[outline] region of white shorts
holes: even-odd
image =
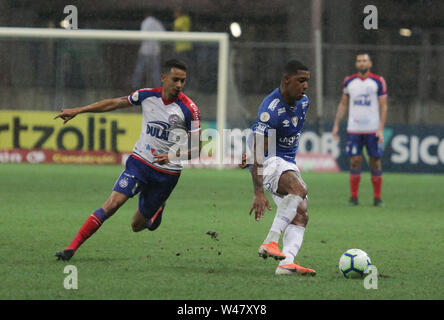
[[[277,193],[278,186],[279,180],[282,174],[286,171],[294,171],[300,174],[300,170],[298,168],[296,164],[286,161],[278,156],[274,156],[267,159],[264,163],[263,169],[264,167],[263,183],[264,189],[272,193],[274,200],[278,206],[280,201],[279,201],[282,196]],[[277,196],[279,200],[275,199]]]

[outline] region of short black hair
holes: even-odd
[[[299,61],[297,60],[291,60],[289,61],[288,61],[284,68],[284,74],[290,75],[294,75],[298,73],[299,70],[306,71],[310,70],[307,67]]]
[[[173,68],[177,68],[184,71],[187,71],[187,65],[182,61],[178,59],[169,59],[171,60],[167,60],[163,65],[163,68],[162,73],[165,74],[169,72]]]
[[[369,53],[367,52],[358,52],[356,55],[356,57],[360,55],[367,55],[370,61],[371,59],[371,57]]]

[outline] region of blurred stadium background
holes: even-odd
[[[357,52],[364,51],[370,53],[374,63],[373,72],[384,76],[388,85],[388,113],[384,161],[386,170],[399,171],[443,172],[444,166],[444,143],[441,126],[444,122],[444,38],[444,2],[436,0],[409,0],[371,1],[378,8],[378,30],[366,30],[363,26],[364,8],[370,2],[357,0],[311,1],[307,0],[289,1],[218,1],[199,0],[189,1],[167,0],[160,3],[156,1],[96,1],[92,4],[82,0],[69,2],[78,8],[78,29],[139,30],[145,15],[152,15],[161,21],[167,31],[173,31],[174,10],[181,6],[191,20],[191,32],[225,32],[230,34],[226,128],[248,128],[255,119],[259,103],[279,82],[281,68],[287,59],[295,57],[307,64],[313,70],[309,94],[312,102],[305,131],[305,139],[301,139],[301,154],[308,152],[333,154],[341,169],[347,169],[347,162],[344,156],[344,139],[338,147],[331,140],[329,134],[340,97],[343,78],[354,72],[354,57]],[[136,65],[140,41],[111,41],[51,39],[0,38],[0,110],[57,112],[60,108],[80,106],[106,98],[126,95],[134,90],[131,81]],[[216,101],[218,48],[214,43],[194,43],[187,57],[190,68],[187,93],[201,109],[204,127],[216,127]],[[34,1],[22,0],[2,0],[0,4],[0,26],[6,27],[62,28],[61,22],[67,15],[62,12],[67,2],[51,0]],[[7,121],[3,112],[4,121],[0,120],[0,149],[33,147],[26,139],[27,126],[39,125],[38,121],[13,120],[12,114]],[[318,20],[322,36],[322,88],[317,87],[314,32]],[[176,55],[174,42],[161,42],[161,61]],[[95,144],[92,149],[111,151],[111,143],[101,141]],[[237,38],[230,32],[230,24],[237,22],[242,32]],[[65,144],[67,149],[78,148],[79,144],[68,140]],[[109,139],[110,130],[103,134],[96,133],[98,139]],[[38,146],[49,149],[57,148],[55,142]],[[153,86],[148,75],[141,87]],[[3,162],[11,160],[11,155],[2,155]],[[343,120],[342,127],[344,135],[346,124]],[[128,152],[132,147],[131,140],[128,144]],[[138,114],[140,110],[127,111]],[[318,9],[314,3],[322,3]],[[82,147],[89,148],[86,141]]]

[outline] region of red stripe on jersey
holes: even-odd
[[[162,92],[162,87],[157,87],[155,88],[145,88],[137,90],[138,91],[147,91],[158,92],[156,93]]]
[[[128,104],[135,105],[131,102],[130,97],[132,97],[135,92],[144,91],[156,92],[157,93],[161,92],[162,88],[163,87],[157,87],[155,88],[145,88],[139,89],[133,92],[129,95],[127,97],[127,101],[130,103]]]
[[[131,105],[133,105],[130,100],[128,95],[126,98],[127,102]],[[129,94],[131,95],[134,93]]]
[[[193,122],[197,122],[196,124],[192,125],[190,132],[195,132],[200,131],[200,112],[198,108],[195,104],[191,99],[181,92],[179,96],[179,100],[185,105],[190,112],[192,116]]]
[[[200,111],[192,100],[184,94],[180,92],[179,99],[190,111],[192,115],[193,121],[200,121]]]
[[[343,87],[345,87],[346,83],[351,80],[359,76],[358,75],[356,72],[356,74],[352,74],[352,75],[346,77],[343,82]]]
[[[160,172],[169,174],[174,175],[180,175],[180,172],[170,171],[159,168],[154,166],[145,160],[133,154],[131,156],[136,159],[143,162],[143,163],[156,170]]]
[[[387,88],[385,80],[383,77],[376,74],[370,73],[369,77],[370,77],[380,82],[382,87],[382,95],[388,94],[387,93]]]

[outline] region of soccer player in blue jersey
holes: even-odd
[[[259,248],[258,255],[264,258],[271,257],[281,260],[275,272],[277,274],[304,274],[316,275],[315,270],[303,267],[293,261],[299,251],[308,221],[307,206],[307,187],[296,164],[295,158],[298,148],[299,140],[309,104],[309,98],[305,95],[310,77],[309,69],[299,61],[291,60],[285,66],[280,85],[264,99],[259,108],[257,121],[253,126],[254,145],[253,150],[253,163],[250,167],[254,189],[254,199],[249,213],[254,212],[257,221],[264,216],[265,209],[272,210],[264,193],[264,189],[270,192],[277,207],[277,211],[273,223],[265,240]],[[283,232],[283,249],[281,253],[278,243]],[[246,161],[244,161],[241,167],[246,167]],[[269,144],[274,147],[269,149]],[[270,151],[275,148],[275,152]]]
[[[131,224],[133,232],[137,232],[147,229],[153,231],[160,225],[166,201],[177,184],[181,171],[183,167],[180,160],[184,156],[177,154],[186,150],[185,157],[189,159],[199,155],[200,143],[200,112],[196,105],[182,91],[185,86],[187,66],[179,60],[172,59],[165,62],[161,76],[162,86],[155,88],[140,89],[125,97],[103,100],[87,106],[69,109],[64,109],[54,118],[60,118],[67,122],[79,114],[87,112],[107,112],[119,109],[140,106],[142,110],[142,127],[140,138],[135,144],[132,155],[127,160],[125,168],[117,180],[107,201],[99,208],[90,215],[68,247],[64,250],[55,253],[59,260],[69,260],[83,243],[102,226],[105,221],[110,217],[129,199],[139,194],[139,203]],[[191,138],[191,148],[179,144],[186,143],[185,139],[177,140],[182,135]],[[196,142],[193,147],[192,140]]]
[[[386,83],[383,77],[370,72],[372,65],[370,57],[367,53],[361,53],[356,56],[355,66],[358,72],[345,78],[343,85],[343,93],[338,108],[332,132],[334,138],[339,141],[338,131],[340,122],[348,107],[349,111],[347,130],[347,152],[350,159],[350,194],[349,205],[358,205],[358,197],[359,185],[361,177],[362,153],[363,147],[365,146],[370,157],[369,165],[371,169],[371,178],[374,194],[373,192],[374,206],[383,207],[383,202],[381,199],[382,177],[382,163],[381,158],[383,153],[381,147],[384,142],[384,128],[386,120],[387,110],[387,88]]]

